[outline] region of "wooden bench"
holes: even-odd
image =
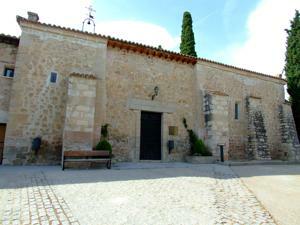
[[[63,152],[62,163],[62,170],[64,170],[65,166],[65,162],[102,162],[106,163],[106,166],[109,170],[111,167],[111,153],[108,151],[101,151],[81,150],[77,150],[75,151],[65,151]]]

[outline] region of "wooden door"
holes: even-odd
[[[5,136],[6,124],[0,124],[0,164],[2,164],[3,154],[4,142]]]
[[[140,150],[140,159],[143,160],[161,160],[161,113],[147,112],[142,112],[141,115],[141,129]]]

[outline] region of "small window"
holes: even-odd
[[[8,77],[12,77],[10,78],[14,77],[14,69],[10,68],[5,68],[3,76]]]
[[[55,72],[51,72],[50,77],[50,83],[56,83],[57,81],[57,73]]]
[[[239,104],[237,103],[235,103],[235,119],[238,120],[239,118]]]

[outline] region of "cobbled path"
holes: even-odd
[[[0,171],[0,220],[2,225],[11,224],[96,224],[102,225],[125,224],[168,224],[172,225],[179,224],[276,224],[272,217],[229,167],[214,165],[204,166],[187,166],[179,168],[138,169],[118,170],[71,170],[64,172],[57,169],[46,167],[35,170],[7,167]]]
[[[3,217],[2,222],[3,225],[17,224],[40,225],[49,224],[53,225],[64,224],[69,224],[76,225],[80,223],[74,218],[68,206],[64,199],[56,194],[46,178],[45,174],[42,172],[29,175],[24,174],[24,178],[16,188],[7,190],[6,197],[6,202],[1,202],[1,204],[5,204],[2,216]]]

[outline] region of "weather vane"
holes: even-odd
[[[92,14],[93,12],[97,12],[91,7],[93,6],[88,6],[90,7],[85,7],[88,9],[89,13],[88,12],[88,17],[85,19],[84,20],[82,24],[82,31],[84,31],[84,28],[86,22],[88,25],[92,24],[93,26],[94,34],[95,32],[95,27],[94,16]]]

